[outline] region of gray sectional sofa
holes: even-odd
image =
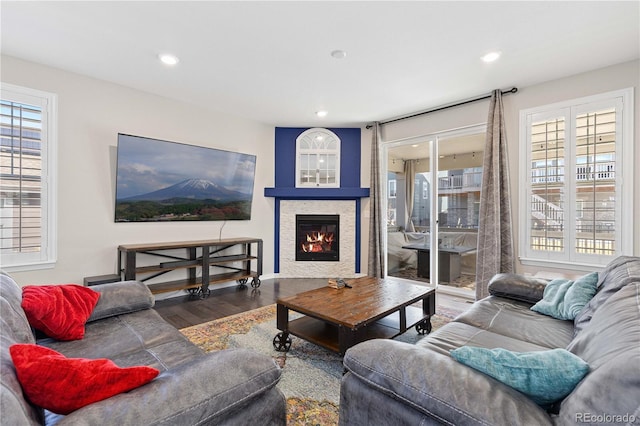
[[[67,425],[216,425],[279,424],[286,424],[286,400],[276,385],[282,373],[271,358],[248,350],[228,350],[205,354],[168,323],[153,309],[154,300],[146,285],[136,281],[120,282],[93,286],[101,295],[86,326],[85,337],[81,340],[63,342],[47,338],[36,342],[72,358],[108,358],[121,367],[145,365],[160,369],[160,373],[153,381],[135,389],[83,407],[65,416],[54,414],[30,403],[23,394],[8,348],[15,343],[35,343],[36,339],[21,307],[22,289],[7,275],[1,273],[0,278],[0,374],[0,425]]]
[[[371,340],[355,346],[346,352],[343,363],[347,371],[341,382],[340,425],[440,424],[459,425],[519,425],[640,424],[640,257],[619,257],[611,262],[599,275],[597,293],[572,321],[556,319],[530,310],[531,306],[541,299],[547,282],[516,275],[497,275],[490,284],[490,296],[474,303],[469,310],[415,345],[389,340]],[[563,347],[589,364],[589,372],[565,398],[551,407],[541,407],[524,394],[487,375],[454,360],[449,351],[464,346],[487,348],[502,348],[516,352],[534,352]]]

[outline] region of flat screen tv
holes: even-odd
[[[115,222],[205,221],[246,220],[251,219],[251,207],[255,174],[256,156],[252,155],[155,139],[118,133],[115,211]]]

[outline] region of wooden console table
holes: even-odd
[[[174,270],[187,269],[187,278],[159,283],[147,284],[153,294],[186,289],[193,295],[198,294],[202,297],[210,295],[209,285],[222,282],[236,281],[241,285],[246,285],[248,279],[252,277],[251,286],[257,288],[260,284],[260,276],[262,272],[263,240],[255,238],[234,238],[230,239],[190,241],[144,244],[127,244],[118,246],[118,270],[124,280],[139,280],[145,282]],[[141,253],[165,260],[153,264],[140,266],[137,257]],[[222,252],[233,247],[238,247],[241,253],[235,254],[226,254]],[[216,267],[230,272],[210,273],[210,267]],[[186,250],[185,256],[175,255],[174,251],[181,250]],[[201,277],[196,276],[197,268],[201,268]],[[255,262],[256,269],[252,271],[252,262]],[[256,252],[252,251],[252,246],[257,246]],[[236,266],[241,262],[241,267]]]

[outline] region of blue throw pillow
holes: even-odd
[[[564,349],[556,349],[544,351],[518,353],[499,348],[492,349],[464,346],[450,352],[451,356],[458,361],[492,377],[530,397],[533,401],[542,406],[546,406],[562,399],[568,395],[589,371],[589,365],[577,356]]]
[[[597,289],[598,275],[597,271],[589,274],[585,275],[574,281],[565,279],[556,279],[549,282],[545,288],[543,295],[544,298],[531,307],[531,310],[563,320],[573,320],[584,307],[594,296]]]

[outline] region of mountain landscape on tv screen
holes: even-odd
[[[173,185],[162,189],[117,200],[116,205],[116,222],[146,221],[182,221],[205,220],[249,220],[252,194],[247,194],[228,189],[204,179],[188,179]]]
[[[228,201],[245,199],[249,199],[252,195],[241,193],[237,191],[230,190],[204,179],[188,179],[174,185],[148,193],[126,198],[121,201],[159,201],[168,200],[174,198],[185,198],[199,200],[204,200],[208,199],[222,201]]]

